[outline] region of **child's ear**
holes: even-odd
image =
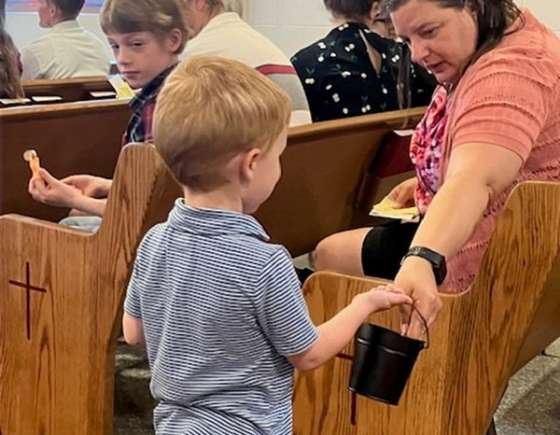
[[[255,171],[257,167],[259,159],[263,151],[257,148],[253,148],[243,154],[240,164],[240,171],[241,181],[246,182],[251,181],[254,177]]]
[[[177,53],[181,45],[184,38],[183,32],[179,29],[173,29],[168,35],[166,40],[167,42],[167,48],[170,52],[175,53]]]

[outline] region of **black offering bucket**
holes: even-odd
[[[358,331],[355,338],[355,348],[349,388],[352,392],[392,405],[397,405],[411,373],[419,353],[424,347],[424,342],[400,334],[394,331],[372,324],[363,324]],[[420,316],[424,322],[428,332],[427,325],[424,319]]]

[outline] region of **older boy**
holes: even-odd
[[[124,144],[131,142],[150,142],[152,138],[152,119],[157,95],[165,79],[178,62],[178,55],[182,52],[187,40],[187,28],[184,20],[182,0],[106,0],[100,16],[101,26],[112,49],[121,73],[132,87],[141,90],[130,103],[133,112],[123,139]],[[88,214],[102,216],[105,209],[106,199],[113,181],[88,175],[77,175],[58,180],[43,169],[39,180],[30,180],[29,191],[35,200],[50,205],[71,208]],[[87,219],[73,219],[64,223],[74,226],[80,226],[90,230],[99,226],[100,219]]]
[[[178,199],[167,221],[150,230],[139,249],[125,304],[123,327],[125,338],[131,344],[146,343],[152,373],[151,392],[158,402],[154,416],[156,434],[211,435],[291,434],[293,367],[304,370],[315,368],[334,356],[350,341],[358,327],[372,312],[411,302],[409,298],[388,288],[363,293],[331,320],[316,328],[311,322],[289,254],[282,246],[268,243],[268,235],[251,215],[271,194],[280,176],[280,156],[285,148],[290,107],[289,97],[273,83],[251,68],[238,62],[215,57],[196,57],[179,65],[168,79],[159,96],[155,116],[155,144],[184,190],[184,198]],[[194,101],[198,110],[188,110]]]

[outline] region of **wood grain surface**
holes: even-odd
[[[510,377],[518,367],[521,358],[526,361],[540,352],[552,336],[558,337],[558,311],[549,310],[545,317],[536,318],[538,310],[542,316],[542,307],[558,307],[560,294],[547,284],[549,277],[558,275],[557,263],[560,244],[560,183],[535,183],[521,184],[512,194],[493,235],[479,275],[469,291],[459,295],[442,295],[444,306],[431,331],[430,348],[421,352],[399,406],[389,406],[361,397],[357,398],[356,425],[351,423],[351,395],[348,390],[351,362],[338,357],[312,373],[298,373],[294,399],[295,433],[301,435],[329,434],[422,435],[484,435]],[[325,321],[350,302],[354,295],[381,283],[375,280],[355,278],[329,273],[317,273],[309,279],[304,289],[311,315],[317,324]],[[371,321],[398,330],[399,322],[398,310],[372,316]],[[344,351],[352,356],[352,345]]]
[[[141,235],[153,224],[164,219],[180,191],[152,147],[131,145],[123,152],[103,224],[97,234],[91,235],[60,226],[18,216],[0,216],[0,295],[0,432],[5,435],[100,435],[112,433],[114,365],[114,351],[126,286]],[[46,293],[32,292],[29,311],[26,307],[26,292],[8,281],[25,281],[27,263],[30,267],[30,280],[33,285],[46,289]],[[27,334],[28,321],[31,333]]]

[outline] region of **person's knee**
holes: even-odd
[[[331,270],[340,271],[344,269],[344,259],[342,254],[346,248],[345,243],[345,238],[340,234],[335,234],[324,239],[318,244],[313,254],[313,263],[316,271],[323,270]]]
[[[369,229],[360,229],[332,235],[322,240],[317,246],[313,255],[315,270],[330,270],[352,275],[363,275],[361,254],[363,241]]]

